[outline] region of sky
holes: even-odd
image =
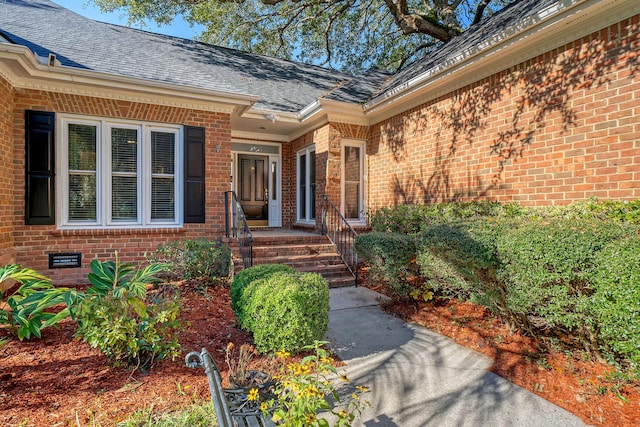
[[[110,13],[102,13],[97,6],[85,0],[52,0],[57,4],[71,10],[84,16],[98,21],[121,25],[127,25],[126,13],[123,11],[117,11]],[[147,31],[185,38],[192,39],[194,35],[198,34],[201,30],[196,27],[191,28],[188,23],[181,19],[176,19],[171,25],[157,26],[155,23],[151,22],[144,27],[135,26],[135,28],[139,28]]]

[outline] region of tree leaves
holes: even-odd
[[[200,41],[227,47],[331,68],[354,74],[373,67],[385,70],[394,71],[420,58],[461,32],[479,19],[496,11],[515,0],[236,0],[92,0],[101,10],[110,12],[122,8],[128,15],[130,24],[144,24],[148,19],[161,25],[168,24],[179,14],[190,24],[201,24],[206,28],[198,37]]]

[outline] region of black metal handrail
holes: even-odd
[[[225,194],[225,222],[226,236],[236,238],[240,254],[242,258],[244,268],[250,268],[253,264],[253,256],[252,251],[253,241],[253,237],[249,227],[241,205],[239,203],[235,191],[227,191]]]
[[[327,236],[338,252],[349,270],[354,277],[356,287],[358,284],[358,258],[354,248],[354,244],[357,234],[337,208],[331,201],[327,195],[322,195],[322,234]]]

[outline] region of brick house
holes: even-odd
[[[327,195],[353,225],[366,226],[366,213],[382,206],[484,198],[532,205],[563,204],[593,197],[631,200],[640,197],[640,13],[636,0],[522,0],[467,31],[432,55],[392,76],[375,70],[356,78],[334,71],[93,21],[45,0],[8,0],[0,6],[0,264],[15,262],[37,269],[58,282],[82,282],[86,276],[88,261],[80,269],[49,269],[49,253],[81,252],[84,260],[111,258],[116,250],[123,261],[140,261],[161,242],[185,238],[220,238],[224,235],[225,191],[236,191],[252,226],[318,228],[319,197]]]

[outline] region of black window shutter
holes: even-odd
[[[54,183],[55,173],[54,149],[55,133],[55,114],[51,112],[46,112],[26,110],[25,115],[25,154],[26,176],[25,223],[29,225],[42,225],[55,224],[55,187]]]
[[[184,168],[185,172],[184,177],[184,223],[205,223],[205,127],[199,127],[185,126],[184,131],[185,135],[184,148]]]

